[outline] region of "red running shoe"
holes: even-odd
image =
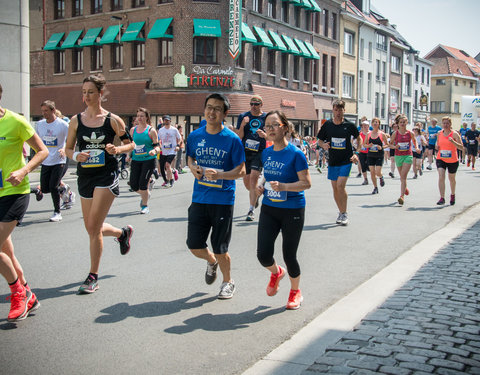
[[[296,290],[290,290],[290,293],[286,308],[287,309],[298,309],[303,301],[303,297],[301,293],[300,289]]]
[[[269,283],[266,289],[266,292],[268,296],[274,296],[278,292],[280,279],[281,281],[285,275],[285,269],[284,269],[280,266],[278,266],[279,271],[277,274],[271,273],[271,275]]]
[[[32,296],[30,300],[27,305],[27,316],[32,312],[36,311],[40,307],[40,303],[36,296],[32,291]]]
[[[409,195],[409,190],[407,187],[405,190],[405,195]]]
[[[26,318],[28,314],[28,302],[31,300],[32,294],[31,292],[24,288],[23,292],[17,292],[12,294],[6,299],[10,299],[11,303],[10,311],[7,320],[10,322],[14,322],[22,320]]]

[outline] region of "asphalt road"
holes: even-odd
[[[436,171],[426,171],[420,179],[407,181],[411,192],[402,208],[397,203],[400,180],[386,177],[386,186],[380,189],[380,194],[371,196],[372,185],[361,186],[362,179],[350,178],[348,183],[350,224],[345,228],[335,225],[337,213],[327,176],[311,168],[313,186],[307,193],[306,220],[299,251],[299,259],[302,270],[301,288],[306,299],[300,310],[285,311],[289,289],[288,280],[283,279],[278,295],[268,298],[265,289],[269,276],[256,259],[257,222],[244,222],[248,197],[241,180],[238,184],[233,233],[230,248],[232,259],[232,274],[238,288],[232,300],[216,300],[221,280],[210,286],[204,283],[205,263],[191,255],[185,245],[187,208],[190,203],[193,179],[190,174],[182,175],[173,189],[154,188],[148,215],[139,215],[139,196],[128,191],[125,180],[121,181],[121,196],[115,200],[108,218],[109,223],[119,226],[130,224],[135,228],[131,253],[121,257],[117,244],[110,238],[106,238],[100,273],[100,288],[94,295],[77,295],[78,287],[87,275],[89,267],[88,238],[83,225],[79,201],[70,211],[62,211],[63,221],[55,224],[48,221],[53,211],[49,194],[39,203],[32,197],[23,225],[15,230],[13,236],[16,254],[23,265],[29,283],[41,302],[41,308],[26,320],[14,325],[6,321],[10,303],[5,299],[9,293],[6,283],[0,283],[0,356],[1,372],[7,374],[88,374],[94,372],[109,374],[153,373],[170,374],[239,374],[290,337],[327,308],[382,269],[415,244],[450,221],[453,217],[478,201],[480,174],[461,166],[457,178],[457,202],[455,206],[435,206],[439,197]],[[277,239],[277,259],[282,266],[280,243]],[[67,174],[75,192],[75,178]],[[39,180],[34,172],[31,181]]]

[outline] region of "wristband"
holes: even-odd
[[[78,154],[80,154],[80,152],[74,152],[73,155],[73,159],[74,161],[78,161],[77,158]]]

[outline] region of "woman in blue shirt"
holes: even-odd
[[[281,230],[283,241],[283,256],[291,283],[291,289],[286,309],[298,309],[303,301],[303,297],[299,288],[300,276],[300,269],[296,255],[304,223],[305,201],[304,190],[311,188],[311,179],[306,158],[301,150],[288,142],[287,135],[289,131],[288,120],[283,112],[276,110],[268,113],[266,117],[265,127],[268,140],[273,141],[273,146],[265,149],[262,154],[262,160],[264,168],[264,184],[257,188],[257,195],[264,194],[259,221],[257,241],[257,257],[260,263],[271,272],[270,282],[267,287],[267,295],[274,296],[279,288],[279,282],[285,275],[285,269],[278,265],[273,257],[275,241]]]

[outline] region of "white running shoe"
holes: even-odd
[[[61,213],[54,212],[53,216],[48,220],[51,222],[58,222],[62,220],[62,218]]]
[[[150,211],[148,206],[143,206],[140,213],[143,214],[148,214]]]

